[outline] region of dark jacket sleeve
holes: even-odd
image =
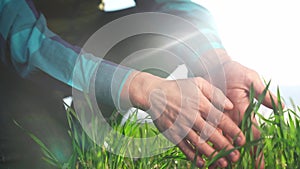
[[[53,78],[78,90],[89,93],[94,90],[90,88],[96,84],[90,84],[95,82],[98,87],[98,97],[106,98],[101,101],[108,105],[114,105],[114,101],[119,100],[119,94],[126,79],[132,70],[124,67],[118,67],[118,66],[93,55],[88,53],[82,52],[80,48],[74,46],[66,42],[57,35],[48,29],[45,17],[36,10],[31,0],[0,0],[0,57],[1,61],[16,70],[18,74],[25,78],[29,78],[35,72],[41,71]],[[9,57],[7,57],[6,51],[9,51]],[[115,73],[118,68],[117,76]],[[113,76],[118,78],[113,78]]]

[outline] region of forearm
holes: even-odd
[[[190,70],[191,68],[194,76],[203,76],[209,73],[213,69],[220,66],[222,63],[230,58],[227,54],[221,42],[221,40],[218,34],[216,25],[215,25],[213,17],[208,10],[199,5],[194,3],[189,0],[136,0],[138,7],[148,11],[161,12],[171,14],[175,16],[178,16],[186,20],[190,27],[194,27],[199,31],[195,32],[187,31],[189,32],[183,32],[186,30],[180,30],[176,29],[176,31],[181,32],[181,34],[185,34],[180,40],[186,44],[182,45],[179,45],[175,48],[176,52],[180,54],[180,56],[187,65]],[[188,54],[193,53],[195,54]]]
[[[1,61],[12,67],[24,78],[30,78],[37,72],[44,72],[46,79],[51,78],[56,79],[63,84],[66,84],[83,92],[91,92],[91,87],[95,86],[96,96],[99,101],[106,105],[113,107],[118,102],[121,88],[124,82],[132,70],[128,68],[122,67],[106,61],[91,54],[82,52],[80,48],[71,45],[49,30],[45,19],[42,14],[38,13],[35,9],[31,1],[20,0],[4,1],[0,1],[0,18],[1,51],[0,53]],[[4,53],[5,49],[3,44],[8,44],[9,48],[9,57]]]

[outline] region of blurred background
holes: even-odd
[[[265,0],[261,1],[257,0],[228,0],[224,1],[212,0],[194,0],[194,2],[201,4],[211,11],[216,21],[221,38],[225,47],[232,58],[255,70],[267,81],[271,80],[271,90],[275,93],[278,85],[286,103],[290,106],[289,98],[292,98],[296,105],[300,105],[300,87],[299,68],[300,64],[299,60],[300,54],[298,50],[300,46],[299,40],[300,38],[300,25],[298,16],[300,16],[299,3],[294,0],[276,0],[278,1]]]

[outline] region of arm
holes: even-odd
[[[127,68],[119,68],[118,74],[118,78],[114,80],[114,83],[111,83],[113,77],[112,77],[118,66],[87,53],[81,52],[80,48],[71,45],[49,30],[44,16],[37,11],[31,1],[19,0],[6,1],[2,0],[0,2],[0,21],[1,49],[0,47],[1,61],[12,67],[24,78],[29,78],[38,72],[45,72],[48,76],[44,76],[47,78],[54,78],[71,87],[73,87],[79,90],[88,92],[91,80],[96,75],[97,90],[99,96],[107,98],[100,101],[107,105],[114,106],[112,97],[118,98],[117,92],[112,95],[110,88],[118,90],[122,88],[122,84],[132,70]],[[4,44],[8,44],[10,53],[10,57],[6,57]]]
[[[195,50],[197,56],[188,56],[185,54],[189,52],[182,52],[183,59],[187,64],[188,68],[191,69],[194,76],[203,76],[207,74],[214,69],[222,65],[222,64],[227,61],[231,59],[227,54],[225,49],[223,46],[220,38],[217,31],[217,27],[215,24],[213,17],[208,10],[201,6],[192,2],[191,0],[135,0],[138,7],[146,11],[162,12],[181,17],[195,26],[201,34],[196,36],[190,36],[191,32],[187,32],[186,36],[189,37],[188,41],[193,41],[190,44],[192,49]],[[179,47],[181,51],[185,51],[183,48]]]
[[[215,115],[220,117],[222,130],[233,138],[238,135],[242,138],[237,144],[242,145],[244,142],[244,138],[239,129],[232,121],[221,113],[218,108],[232,109],[232,106],[230,102],[224,105],[225,96],[217,89],[209,84],[202,78],[189,79],[180,81],[179,84],[175,81],[167,81],[146,73],[142,73],[123,67],[118,70],[118,78],[112,78],[117,68],[114,64],[100,59],[86,53],[79,53],[66,43],[61,42],[61,40],[46,27],[45,18],[32,10],[27,2],[16,0],[6,4],[2,3],[1,9],[1,17],[9,19],[4,21],[5,25],[0,29],[3,39],[9,43],[11,54],[11,65],[24,77],[30,77],[33,72],[38,71],[42,71],[70,86],[86,92],[89,88],[89,83],[95,73],[96,85],[100,91],[98,91],[107,103],[114,105],[113,100],[120,95],[121,100],[130,101],[135,106],[143,108],[145,110],[150,109],[151,115],[160,131],[168,130],[171,126],[170,132],[164,133],[168,138],[179,146],[184,153],[192,160],[196,152],[193,146],[197,147],[201,154],[209,156],[216,150],[206,143],[207,138],[217,146],[217,150],[224,148],[233,149],[232,144],[228,142],[226,138],[214,129],[215,126],[207,123],[204,119],[209,115],[206,113],[212,110]],[[216,92],[221,99],[212,104],[210,101]],[[204,163],[199,154],[197,158],[198,166],[202,166]],[[229,157],[232,161],[236,160],[238,156],[238,152]],[[219,160],[220,166],[226,165],[226,161],[224,158]],[[203,138],[198,136],[198,132],[206,130],[210,132],[204,132]],[[185,100],[185,110],[181,110],[181,102]],[[175,122],[177,117],[179,121],[172,129],[171,125]],[[166,107],[162,106],[161,103],[166,103]],[[73,72],[76,76],[74,82]],[[180,137],[182,133],[187,135]],[[195,121],[195,125],[190,123]],[[188,90],[181,91],[183,88]],[[18,16],[20,12],[22,15]]]

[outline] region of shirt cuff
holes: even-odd
[[[133,71],[134,70],[105,60],[103,60],[100,64],[96,73],[95,86],[96,98],[99,106],[103,105],[118,108],[116,109],[121,110],[120,101],[120,95],[124,85],[129,76]]]

